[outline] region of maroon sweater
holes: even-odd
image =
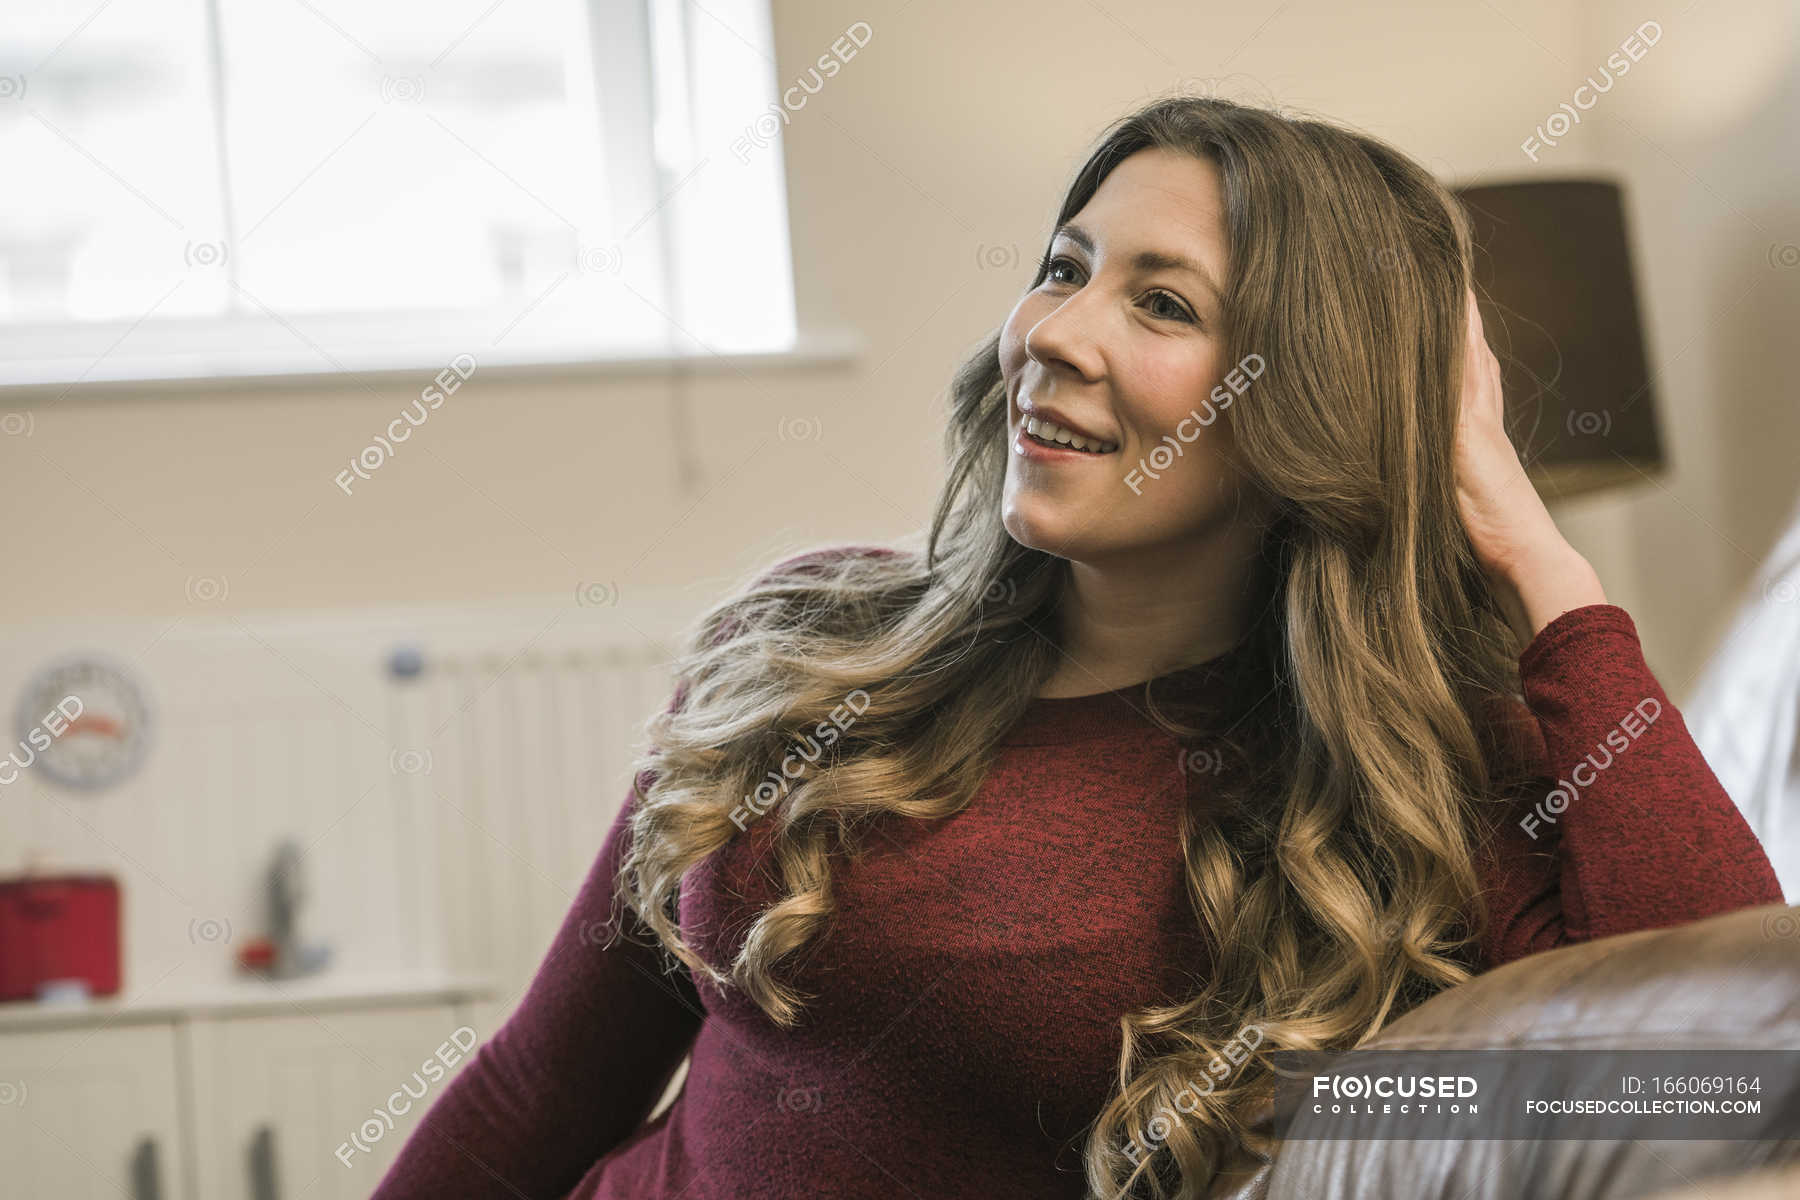
[[[1208,960],[1185,895],[1177,816],[1190,788],[1206,788],[1205,770],[1183,772],[1175,741],[1141,713],[1141,684],[1103,694],[1032,701],[969,808],[945,820],[888,822],[860,864],[836,863],[834,924],[792,980],[816,995],[796,1029],[779,1030],[746,1000],[665,972],[644,935],[600,949],[611,918],[611,883],[628,835],[622,810],[521,1004],[436,1100],[373,1195],[379,1200],[446,1197],[727,1200],[795,1197],[1083,1197],[1079,1136],[1107,1098],[1118,1056],[1120,1014],[1189,993]],[[1619,607],[1598,603],[1561,614],[1521,654],[1523,741],[1546,783],[1483,843],[1482,869],[1493,918],[1482,969],[1563,944],[1672,924],[1783,899],[1771,864],[1645,663],[1632,619]],[[709,962],[723,964],[757,904],[775,895],[763,858],[771,821],[752,819],[748,832],[686,877],[680,922]],[[654,1121],[644,1120],[686,1054],[690,1071],[674,1104]],[[1158,678],[1182,689],[1207,687],[1218,660]]]

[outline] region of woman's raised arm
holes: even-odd
[[[1520,723],[1543,786],[1519,800],[1496,822],[1484,862],[1493,921],[1483,953],[1488,967],[1567,943],[1683,923],[1715,914],[1783,900],[1780,885],[1765,850],[1711,770],[1644,658],[1635,624],[1625,610],[1610,603],[1571,608],[1544,626],[1520,655],[1520,676],[1527,712]]]

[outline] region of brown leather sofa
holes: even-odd
[[[1385,1028],[1364,1047],[1397,1049],[1588,1048],[1800,1049],[1800,908],[1767,904],[1681,925],[1566,946],[1507,964],[1437,995]],[[1208,1191],[1210,1200],[1407,1200],[1455,1196],[1461,1200],[1687,1200],[1800,1196],[1800,1082],[1791,1075],[1765,1081],[1761,1116],[1747,1117],[1742,1140],[1641,1139],[1526,1141],[1291,1140],[1265,1162],[1243,1159]]]
[[[1800,1195],[1800,1161],[1792,1161],[1785,1165],[1752,1171],[1723,1180],[1712,1180],[1673,1192],[1659,1192],[1651,1200],[1793,1200]]]

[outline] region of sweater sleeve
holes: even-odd
[[[371,1200],[420,1200],[445,1196],[515,1200],[562,1197],[604,1156],[640,1126],[662,1094],[698,1034],[704,1011],[688,971],[665,972],[659,949],[648,935],[633,929],[634,917],[622,899],[614,906],[614,876],[629,844],[628,822],[637,798],[629,793],[569,911],[516,1010],[443,1091],[413,1131],[374,1192]],[[619,926],[629,935],[610,941]]]
[[[520,1004],[503,1026],[477,1051],[415,1127],[370,1200],[416,1200],[449,1196],[464,1200],[561,1200],[579,1186],[586,1195],[593,1166],[638,1131],[699,1035],[704,1008],[688,969],[664,970],[661,951],[636,925],[622,898],[615,907],[613,881],[629,846],[629,820],[637,802],[629,793],[593,865]],[[887,556],[898,552],[882,545],[830,545],[784,559],[757,582],[772,582],[783,568],[811,569],[858,556]],[[669,710],[684,704],[688,683],[680,682]],[[638,781],[646,791],[655,774],[647,771]]]
[[[1481,867],[1492,920],[1483,947],[1483,970],[1550,948],[1650,928],[1671,926],[1742,908],[1783,901],[1781,889],[1769,858],[1730,796],[1725,792],[1645,661],[1635,624],[1624,609],[1608,603],[1570,609],[1549,622],[1522,652],[1518,663],[1525,706],[1510,719],[1513,744],[1532,762],[1538,786],[1504,806],[1483,849]]]

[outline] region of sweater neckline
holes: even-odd
[[[1252,639],[1248,637],[1229,650],[1204,661],[1106,691],[1066,697],[1033,697],[1011,729],[999,740],[1002,745],[1048,745],[1101,739],[1121,735],[1161,730],[1150,717],[1145,692],[1148,684],[1160,709],[1167,710],[1177,704],[1206,699],[1234,675],[1233,667],[1250,652]]]

